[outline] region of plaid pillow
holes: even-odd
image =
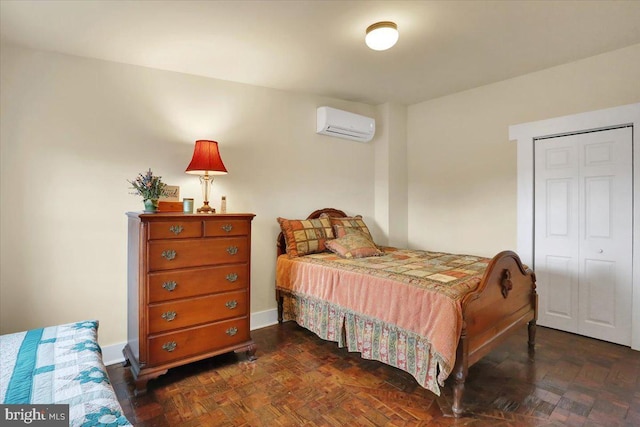
[[[373,242],[373,239],[369,230],[362,218],[363,217],[359,215],[352,217],[344,217],[338,218],[330,217],[327,215],[333,227],[336,237],[339,238],[344,236],[348,234],[352,231],[360,231]],[[319,218],[323,218],[325,214],[322,214]]]
[[[306,220],[291,220],[278,217],[277,220],[285,237],[287,253],[290,257],[295,257],[313,253],[322,252],[326,250],[325,243],[328,239],[333,239],[334,235],[330,220],[326,218],[322,218]]]
[[[342,237],[325,242],[326,246],[329,250],[343,258],[360,258],[383,255],[383,252],[379,250],[373,242],[361,231],[354,230]]]

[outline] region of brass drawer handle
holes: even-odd
[[[238,304],[236,300],[229,300],[231,301],[227,301],[225,304],[226,307],[231,310],[236,308]]]
[[[221,228],[223,230],[227,233],[229,233],[233,228],[234,227],[230,224],[224,224],[226,225],[222,225]]]
[[[178,344],[174,341],[170,341],[162,345],[162,349],[168,352],[172,352],[176,349],[177,345]]]
[[[231,273],[226,276],[226,280],[230,282],[233,282],[237,281],[238,277],[238,274],[234,273]]]
[[[184,229],[183,226],[179,225],[174,225],[169,227],[169,230],[176,235],[180,234]]]
[[[162,313],[161,317],[168,322],[172,321],[176,318],[177,314],[176,312],[172,311],[167,311],[169,312]]]
[[[175,258],[177,254],[175,250],[166,250],[162,252],[161,256],[170,261],[174,259],[176,259]]]
[[[226,249],[226,250],[230,255],[234,255],[238,253],[238,247],[234,246],[231,246]]]
[[[163,288],[168,291],[171,292],[176,288],[177,284],[177,282],[173,281],[167,281],[169,282],[164,282],[162,285]]]
[[[238,330],[236,327],[231,327],[225,331],[226,334],[230,336],[233,336],[237,334]]]

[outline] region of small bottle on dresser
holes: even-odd
[[[226,196],[222,196],[221,201],[220,213],[225,214],[227,210],[226,201]]]

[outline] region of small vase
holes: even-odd
[[[158,206],[158,199],[145,199],[144,202],[144,213],[153,213],[157,212]]]

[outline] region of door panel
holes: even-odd
[[[587,239],[600,238],[611,238],[611,196],[612,190],[611,185],[614,177],[606,176],[602,177],[586,178],[585,183],[585,236]]]
[[[580,198],[581,225],[579,254],[581,258],[579,312],[579,333],[585,335],[625,345],[631,344],[632,265],[633,236],[632,231],[633,202],[632,193],[632,128],[622,128],[579,135],[580,159],[580,179],[584,183]]]
[[[585,259],[584,268],[585,273],[583,279],[584,299],[586,304],[585,317],[585,322],[610,327],[615,326],[615,311],[616,307],[615,294],[612,290],[615,286],[616,279],[615,274],[615,262]]]
[[[574,144],[555,140],[537,141],[535,155],[536,174],[535,189],[535,266],[539,299],[538,322],[542,325],[577,333],[578,323],[578,282],[579,260],[577,256],[579,227],[578,218],[578,149]]]
[[[571,272],[572,264],[572,259],[568,257],[547,256],[546,261],[547,273],[545,278],[547,282],[546,303],[546,308],[545,312],[550,315],[559,316],[570,320],[574,317],[572,314],[572,293],[573,285],[571,281],[566,279],[573,276]],[[577,330],[577,323],[571,328]]]
[[[535,241],[534,264],[537,275],[540,298],[539,319],[540,324],[629,346],[631,335],[632,245],[632,139],[631,128],[616,129],[540,140],[535,142]]]
[[[551,180],[547,181],[546,213],[547,227],[546,233],[547,237],[560,237],[569,238],[569,228],[571,205],[571,180],[567,179],[560,179],[558,180]]]

